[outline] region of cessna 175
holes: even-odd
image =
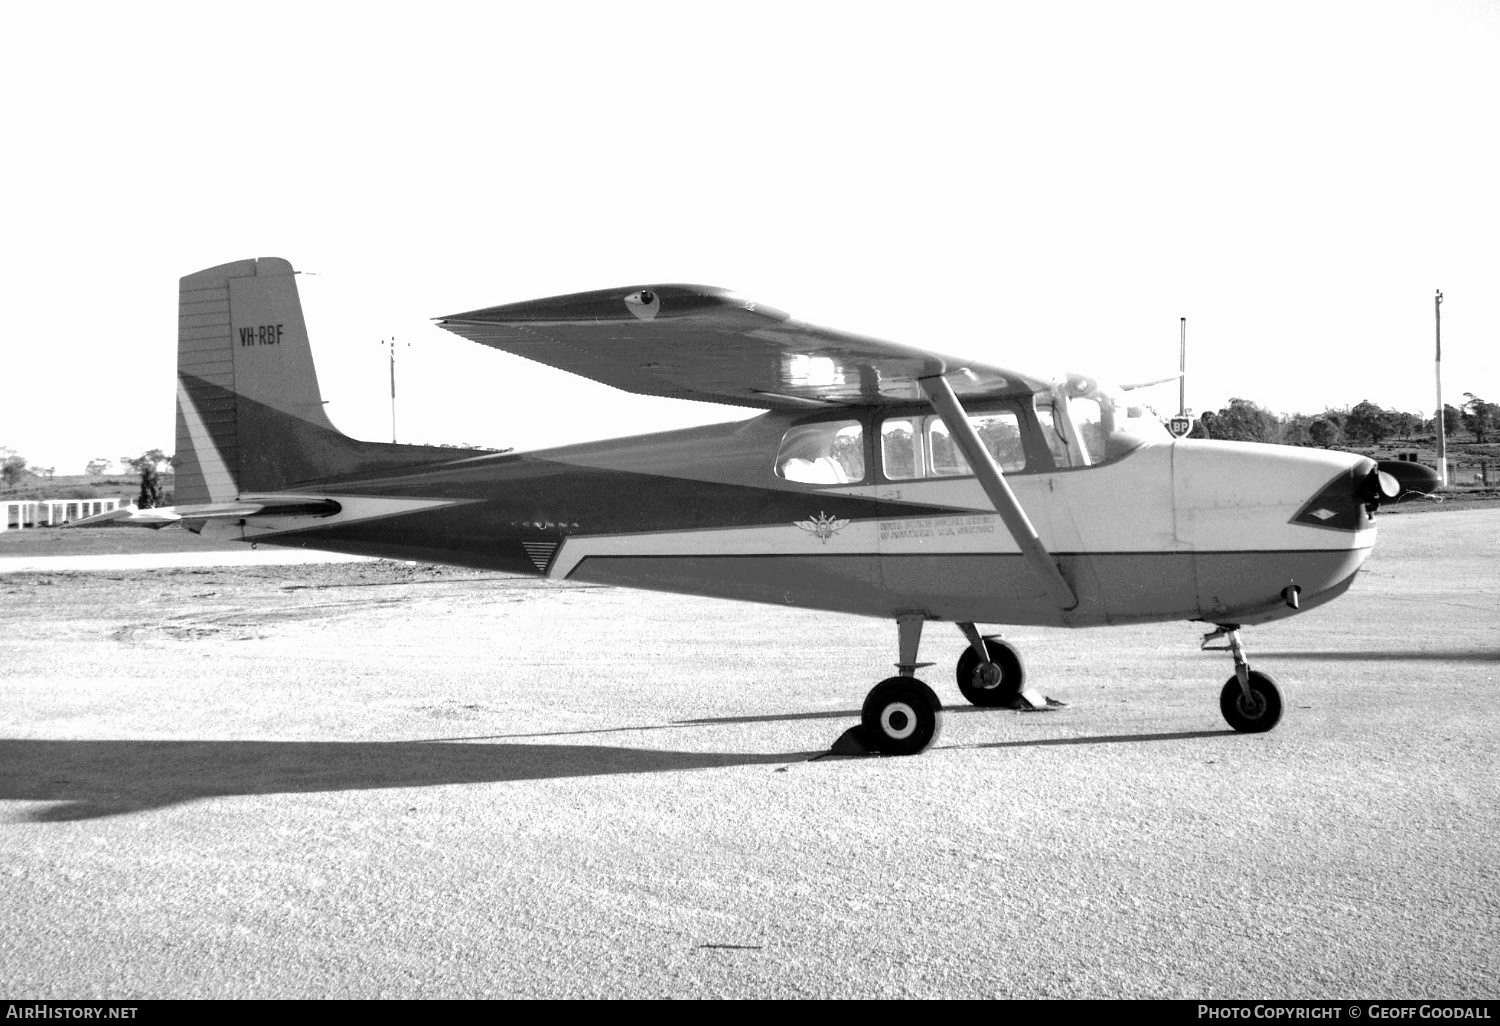
[[[1019,653],[977,624],[1086,626],[1186,619],[1214,625],[1236,666],[1221,693],[1221,712],[1236,731],[1268,731],[1281,717],[1282,699],[1270,677],[1250,669],[1239,630],[1325,603],[1347,589],[1374,544],[1373,510],[1398,490],[1371,460],[1347,454],[1252,444],[1175,440],[1150,412],[1082,374],[1055,380],[812,325],[721,289],[686,285],[632,286],[479,309],[440,318],[439,325],[466,338],[629,391],[765,409],[748,421],[515,454],[357,441],[338,432],[324,413],[291,264],[275,257],[219,265],[180,279],[176,507],[117,511],[79,523],[131,523],[228,532],[245,541],[426,561],[671,592],[801,606],[888,618],[898,624],[898,673],[871,689],[861,712],[865,743],[879,752],[908,755],[928,748],[941,728],[941,702],[915,675],[924,623],[955,622],[969,642],[955,669],[959,691],[977,706],[1012,704],[1025,689]]]

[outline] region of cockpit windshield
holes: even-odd
[[[1068,374],[1065,380],[1055,385],[1049,395],[1038,395],[1038,410],[1044,433],[1058,465],[1075,467],[1099,465],[1119,459],[1148,441],[1171,441],[1171,434],[1152,409],[1138,402],[1132,402],[1124,391],[1084,375]]]

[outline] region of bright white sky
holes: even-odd
[[[1408,410],[1433,408],[1433,291],[1443,289],[1445,399],[1500,398],[1500,2],[1117,3],[369,4],[260,1],[240,4],[6,4],[0,17],[6,351],[0,443],[59,473],[80,473],[87,459],[172,448],[177,277],[221,262],[274,254],[315,275],[299,278],[327,409],[337,425],[359,438],[390,439],[385,337],[399,338],[399,439],[526,447],[731,418],[742,413],[625,395],[467,342],[431,325],[440,314],[567,292],[677,280],[730,287],[807,320],[1029,370],[1067,366],[1118,379],[1145,379],[1176,371],[1179,316],[1189,318],[1189,406],[1202,410],[1242,395],[1284,413],[1371,401]],[[1152,397],[1169,412],[1177,390],[1166,384]]]

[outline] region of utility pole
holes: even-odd
[[[397,439],[396,430],[396,364],[395,355],[397,343],[393,336],[390,340],[382,340],[380,344],[389,347],[390,386],[392,435],[392,444],[396,443]],[[410,348],[410,343],[406,343],[407,347]]]
[[[1180,322],[1180,337],[1179,412],[1170,419],[1169,429],[1174,437],[1180,438],[1185,437],[1192,431],[1192,418],[1185,401],[1186,363],[1186,317],[1181,317]]]
[[[1180,367],[1179,390],[1179,416],[1187,416],[1187,408],[1185,402],[1186,337],[1186,317],[1181,317],[1180,322]]]
[[[1441,305],[1444,299],[1441,291],[1437,289],[1435,297],[1435,319],[1436,337],[1435,360],[1436,389],[1437,407],[1436,416],[1438,460],[1439,487],[1445,487],[1449,484],[1446,452],[1445,415],[1442,393],[1441,370]]]

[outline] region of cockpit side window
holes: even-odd
[[[1038,402],[1036,408],[1040,429],[1056,468],[1066,468],[1073,465],[1087,465],[1077,461],[1072,454],[1073,447],[1068,440],[1066,432],[1067,428],[1066,417],[1050,402]]]
[[[943,420],[937,415],[889,417],[881,425],[882,469],[889,480],[900,480],[931,477],[969,476],[973,473]],[[1024,472],[1029,466],[1020,415],[1015,409],[972,413],[968,419],[985,446],[1004,472]]]
[[[1004,473],[1023,472],[1028,464],[1022,442],[1020,425],[1016,412],[1008,411],[970,415],[969,420],[979,438]],[[933,476],[956,476],[973,474],[968,463],[951,436],[947,426],[940,417],[928,417],[927,427]]]
[[[1095,465],[1106,462],[1110,436],[1113,432],[1113,410],[1106,408],[1095,395],[1069,398],[1068,405],[1082,449],[1084,465]]]
[[[1044,435],[1059,467],[1087,467],[1113,462],[1149,442],[1170,441],[1171,435],[1149,407],[1129,400],[1126,395],[1083,375],[1069,374],[1066,381],[1057,383],[1047,400],[1038,396],[1038,412]]]
[[[775,466],[777,476],[792,482],[812,484],[840,484],[861,482],[865,476],[865,459],[863,429],[859,421],[826,421],[792,427],[784,436],[776,457]]]
[[[883,471],[889,480],[904,480],[926,476],[925,438],[922,425],[924,418],[920,416],[887,418],[881,425],[881,444]]]

